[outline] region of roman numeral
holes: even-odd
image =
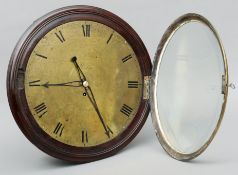
[[[109,37],[107,41],[107,44],[109,44],[109,43],[112,38],[114,31]]]
[[[85,143],[83,144],[88,143],[88,137],[87,130],[82,130],[82,143]]]
[[[47,113],[47,108],[45,104],[46,103],[42,103],[40,104],[35,107],[34,106],[35,113],[36,111],[36,115],[37,113],[39,118],[40,118],[45,114]]]
[[[64,128],[63,124],[59,122],[58,123],[55,128],[53,132],[55,134],[61,136],[63,132]]]
[[[82,25],[83,33],[84,37],[90,37],[90,25]]]
[[[60,40],[61,43],[65,42],[65,39],[61,31],[55,33],[56,37]]]
[[[124,63],[133,57],[132,56],[131,54],[127,56],[123,58],[122,59],[123,64]]]
[[[35,53],[36,56],[40,58],[47,59],[47,57],[41,54]]]
[[[125,115],[129,117],[131,113],[133,110],[132,108],[125,104],[124,103],[120,111],[121,112]]]
[[[139,81],[128,81],[128,88],[138,88],[139,83],[137,82]]]
[[[29,82],[29,86],[42,86],[38,83],[40,83],[40,80],[37,80]]]

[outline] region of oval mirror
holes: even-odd
[[[157,51],[154,62],[154,66],[152,74],[151,89],[151,99],[152,117],[156,132],[160,142],[169,155],[178,160],[188,160],[197,156],[204,151],[214,137],[221,122],[224,112],[227,98],[228,88],[228,75],[227,64],[224,50],[217,33],[208,20],[201,16],[196,14],[187,14],[176,20],[167,30],[162,39]]]

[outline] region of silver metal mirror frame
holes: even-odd
[[[151,112],[152,120],[155,130],[157,136],[162,146],[167,153],[173,158],[184,161],[193,159],[201,154],[208,146],[211,142],[215,136],[223,118],[226,106],[227,99],[228,93],[228,71],[227,60],[224,48],[220,39],[215,29],[207,19],[200,15],[192,13],[190,13],[182,16],[173,22],[168,28],[163,36],[159,45],[155,56],[154,61],[151,79],[150,86],[150,96]],[[208,26],[215,36],[220,46],[223,58],[224,66],[224,74],[225,72],[224,79],[225,84],[224,93],[224,98],[220,115],[219,119],[217,123],[216,127],[210,137],[202,147],[196,151],[190,154],[186,154],[179,152],[172,147],[169,143],[163,132],[159,118],[159,110],[157,104],[157,82],[160,66],[162,59],[163,55],[170,40],[177,30],[181,27],[187,23],[191,22],[193,21],[197,21],[202,23]]]

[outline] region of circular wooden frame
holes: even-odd
[[[154,127],[156,131],[156,134],[164,150],[173,158],[184,161],[196,158],[198,156],[206,149],[211,142],[215,136],[218,130],[224,115],[227,100],[228,92],[228,71],[227,60],[224,48],[218,34],[215,29],[212,25],[207,19],[200,15],[192,13],[184,15],[180,17],[171,24],[166,31],[163,36],[157,49],[156,55],[155,56],[151,79],[150,94],[151,114]],[[157,105],[157,83],[160,66],[162,60],[163,55],[170,40],[178,29],[187,23],[192,22],[190,21],[195,21],[199,22],[203,24],[209,28],[216,38],[219,44],[221,52],[223,57],[224,67],[224,74],[225,72],[224,79],[224,98],[220,114],[219,119],[214,130],[209,138],[201,148],[194,152],[189,154],[182,153],[177,151],[169,142],[165,135],[161,125],[159,114],[159,110]]]
[[[115,138],[108,142],[97,146],[89,147],[76,147],[67,145],[52,138],[41,129],[36,122],[29,109],[26,99],[24,85],[24,75],[29,57],[35,46],[45,34],[55,27],[65,23],[77,20],[89,20],[101,23],[110,27],[116,31],[126,39],[134,51],[138,59],[142,73],[142,77],[150,76],[152,67],[149,55],[142,41],[135,31],[124,21],[117,16],[105,10],[99,8],[88,6],[69,6],[51,12],[34,22],[27,30],[16,45],[10,60],[7,75],[7,90],[10,107],[15,120],[23,133],[33,144],[46,153],[54,157],[65,160],[80,163],[89,162],[111,156],[126,146],[138,133],[144,124],[149,112],[149,103],[148,99],[144,99],[142,94],[141,103],[134,119],[124,131]]]

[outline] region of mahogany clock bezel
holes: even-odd
[[[76,5],[78,6],[71,6],[58,9],[47,14],[36,21],[28,28],[17,44],[14,50],[10,60],[7,75],[7,94],[10,107],[15,120],[21,130],[30,141],[41,150],[54,157],[68,161],[81,163],[93,161],[108,157],[116,153],[130,143],[134,137],[138,134],[147,119],[149,112],[149,100],[141,98],[141,102],[138,110],[134,118],[127,128],[119,135],[110,141],[93,147],[76,147],[64,144],[56,140],[43,131],[36,122],[29,109],[26,99],[24,87],[24,72],[26,68],[29,57],[38,41],[48,32],[55,27],[68,22],[78,20],[89,20],[101,23],[110,27],[124,37],[131,46],[137,57],[141,69],[142,77],[151,76],[152,66],[149,55],[142,41],[136,32],[124,20],[108,11],[97,7]],[[144,82],[142,85],[142,89],[144,89]]]

